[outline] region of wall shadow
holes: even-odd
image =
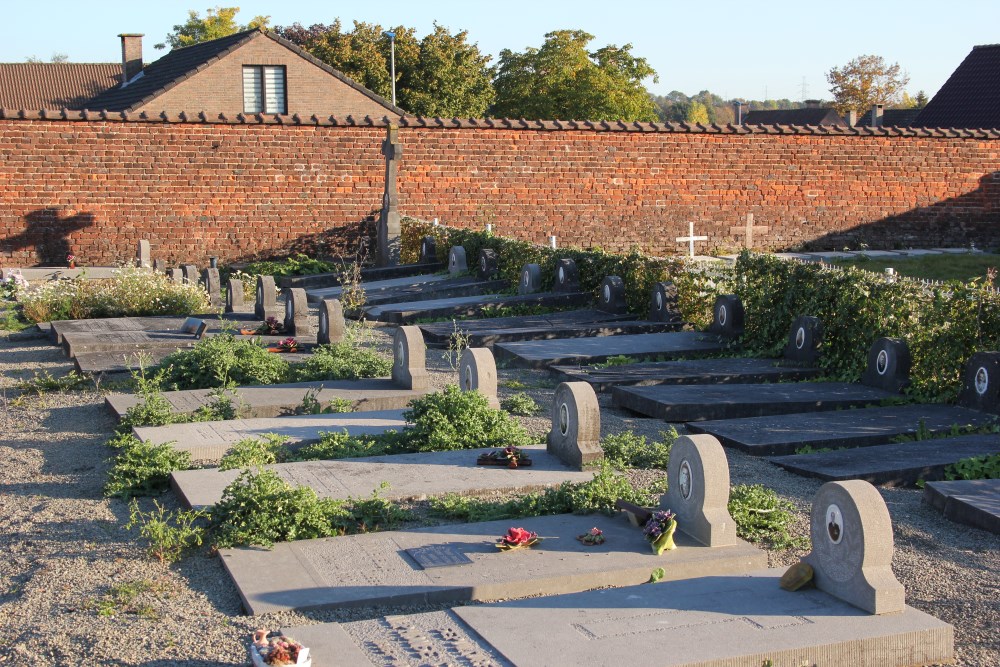
[[[303,254],[312,258],[345,257],[350,258],[367,256],[370,260],[376,252],[376,242],[378,210],[358,221],[330,228],[320,232],[300,235],[280,245],[253,254],[235,255],[230,259],[238,263],[269,259],[274,259]]]
[[[9,253],[21,250],[32,249],[35,255],[35,266],[66,266],[67,256],[75,251],[68,238],[72,233],[91,226],[96,222],[92,213],[81,213],[61,218],[62,209],[55,207],[48,207],[27,213],[24,217],[24,231],[17,235],[0,239],[0,252]]]

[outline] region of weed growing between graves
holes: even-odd
[[[191,469],[192,465],[190,453],[173,449],[169,443],[151,444],[141,441],[133,435],[120,435],[111,439],[108,444],[119,449],[109,473],[103,492],[106,496],[127,499],[137,496],[157,495],[167,490],[170,475],[173,471]]]
[[[389,376],[392,370],[392,360],[379,353],[359,347],[348,342],[339,342],[317,347],[307,361],[292,368],[292,375],[296,381],[312,381],[358,379]]]
[[[731,488],[728,509],[737,526],[737,534],[740,538],[757,543],[763,543],[772,548],[781,549],[805,546],[807,542],[806,538],[790,536],[789,528],[794,518],[794,506],[788,501],[780,498],[775,491],[760,484],[749,485],[741,484]]]
[[[218,467],[220,471],[235,469],[243,469],[282,462],[288,459],[288,451],[284,444],[290,438],[286,436],[274,434],[265,434],[260,438],[244,438],[235,443],[223,456]]]
[[[273,384],[285,381],[291,373],[289,364],[278,355],[270,353],[253,341],[237,338],[227,331],[198,341],[194,347],[172,353],[162,360],[161,368],[165,369],[163,382],[166,387],[175,390],[223,387],[230,383],[240,385]]]
[[[44,282],[18,290],[18,299],[25,319],[36,322],[72,319],[163,315],[183,315],[207,311],[209,307],[208,296],[204,289],[196,285],[173,283],[166,275],[145,269],[127,266],[116,270],[111,279],[89,280],[84,277]]]
[[[638,360],[632,357],[628,357],[624,355],[618,355],[609,357],[603,362],[594,364],[594,369],[600,369],[628,365],[636,363]]]
[[[333,272],[336,268],[336,263],[316,259],[300,253],[294,256],[281,259],[255,261],[246,265],[242,271],[253,276],[261,275],[278,277],[298,275],[310,275]]]
[[[541,413],[541,408],[534,399],[524,392],[517,392],[502,400],[500,404],[502,409],[511,414],[521,416],[533,416]]]
[[[316,398],[322,389],[322,387],[308,390],[303,397],[301,404],[295,410],[295,414],[304,415],[311,415],[341,413],[348,413],[354,411],[353,404],[351,400],[339,397],[331,399],[325,406]]]
[[[453,320],[453,332],[449,335],[447,346],[444,357],[453,371],[458,369],[462,353],[470,347],[470,334],[466,331],[458,327],[456,320]]]
[[[946,467],[944,474],[946,480],[1000,479],[1000,454],[973,457],[962,459]]]
[[[49,392],[57,392],[81,390],[89,386],[94,381],[91,376],[81,374],[74,370],[61,377],[55,377],[47,369],[40,372],[35,372],[33,378],[29,380],[25,379],[18,382],[18,388],[23,392],[38,395]]]
[[[636,434],[630,431],[605,436],[600,443],[603,450],[605,459],[611,465],[618,469],[635,468],[658,469],[666,470],[668,464],[670,451],[678,436],[677,431],[671,426],[669,430],[660,432],[661,440],[647,442],[647,438]]]
[[[110,586],[106,594],[97,599],[88,601],[86,608],[95,610],[99,617],[114,617],[120,614],[132,614],[148,620],[157,620],[158,616],[155,610],[151,605],[138,601],[149,595],[159,595],[169,592],[169,586],[162,583],[145,579],[117,583]]]
[[[402,446],[403,439],[397,431],[379,435],[371,435],[351,436],[345,430],[340,432],[329,432],[321,433],[320,442],[305,446],[293,453],[288,454],[288,460],[300,461],[315,460],[330,460],[368,456],[376,456],[400,453],[406,453]]]
[[[403,417],[414,426],[403,429],[401,435],[410,451],[437,451],[492,447],[497,448],[511,446],[519,447],[533,444],[533,440],[521,425],[504,412],[490,407],[486,398],[478,392],[462,392],[456,385],[448,385],[442,391],[429,394],[414,400]]]
[[[134,498],[130,504],[130,520],[123,528],[128,531],[138,526],[140,535],[147,543],[147,554],[162,563],[172,563],[181,559],[186,551],[202,545],[205,532],[205,521],[208,517],[208,513],[202,510],[176,511],[168,511],[154,499],[154,510],[143,512],[139,507],[138,502]]]
[[[0,331],[13,332],[19,332],[29,327],[32,323],[25,320],[21,315],[18,306],[12,302],[0,300]],[[0,285],[4,284],[0,281]]]
[[[116,428],[117,434],[129,434],[134,426],[159,426],[171,424],[204,421],[217,421],[237,419],[245,412],[245,405],[233,401],[230,393],[236,386],[232,384],[214,389],[210,393],[211,400],[191,414],[181,414],[173,412],[172,407],[163,395],[162,390],[167,370],[162,368],[148,376],[143,362],[138,370],[132,372],[132,380],[140,399],[138,403],[128,409]]]

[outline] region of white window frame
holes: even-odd
[[[243,65],[242,69],[243,79],[243,113],[250,113],[287,114],[288,102],[287,66],[283,65]],[[247,70],[252,71],[255,82],[259,82],[260,91],[259,100],[259,108],[253,109],[249,108],[247,94]],[[268,86],[268,70],[278,75],[281,83],[281,89],[280,94]],[[268,111],[269,107],[276,110]]]

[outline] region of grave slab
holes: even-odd
[[[848,251],[845,253],[856,259],[866,257],[874,259],[885,259],[902,258],[901,254],[897,252],[880,250],[861,250],[859,251]]]
[[[114,267],[82,267],[78,268],[58,267],[24,267],[22,268],[8,268],[0,269],[0,279],[5,279],[18,274],[31,283],[70,278],[79,278],[84,275],[87,279],[111,279],[120,268]]]
[[[295,446],[318,442],[321,432],[346,431],[352,435],[379,434],[391,429],[400,430],[406,425],[401,409],[371,412],[294,416],[275,418],[258,418],[178,424],[152,427],[135,427],[132,432],[141,440],[154,444],[169,443],[176,450],[190,452],[195,460],[218,460],[236,442],[245,438],[258,437],[271,433],[290,437],[288,444]]]
[[[633,320],[629,321],[621,321],[533,328],[518,328],[498,329],[469,334],[469,345],[484,347],[493,347],[496,343],[535,340],[567,339],[669,332],[679,330],[679,325],[664,322]]]
[[[77,371],[81,373],[112,374],[128,373],[139,368],[141,359],[145,359],[146,368],[157,365],[166,357],[178,349],[161,349],[154,349],[79,353],[73,360]],[[299,363],[308,359],[310,354],[301,353],[282,353],[281,358],[290,363]]]
[[[72,333],[108,334],[121,331],[179,331],[186,318],[173,316],[140,317],[102,318],[54,321],[48,324],[50,338],[55,344],[62,345],[64,334]],[[202,319],[214,326],[221,320],[232,322],[231,326],[238,327],[244,324],[256,327],[254,315],[248,312],[234,312],[221,315],[217,313],[203,314],[195,314],[190,317]]]
[[[456,329],[463,334],[480,336],[484,342],[488,340],[487,333],[492,331],[525,329],[538,330],[556,330],[562,328],[607,323],[633,321],[634,317],[630,315],[614,314],[594,309],[582,309],[537,315],[474,319],[424,324],[419,325],[425,340],[429,345],[446,346]]]
[[[444,275],[432,275],[397,279],[360,284],[365,294],[365,305],[369,307],[382,304],[425,301],[456,297],[475,296],[502,290],[508,285],[507,281],[494,279],[487,280],[469,276],[454,278]],[[310,290],[307,295],[311,304],[326,298],[341,298],[342,287],[332,287],[319,290]]]
[[[860,479],[874,484],[890,486],[912,486],[919,480],[938,480],[943,478],[945,468],[963,458],[984,456],[1000,453],[1000,434],[961,436],[836,450],[836,451],[773,457],[770,462],[794,473],[829,481]]]
[[[723,574],[647,585],[455,608],[454,613],[505,658],[518,665],[686,665],[702,667],[733,667],[739,665],[877,665],[884,667],[949,662],[953,655],[953,627],[909,606],[900,614],[874,616],[818,590],[790,592],[779,589],[781,570],[761,570],[746,574]],[[320,648],[316,660],[324,658],[327,652]]]
[[[678,358],[705,356],[722,352],[728,345],[717,336],[698,332],[670,332],[662,333],[625,335],[606,337],[571,339],[561,339],[500,343],[494,346],[494,352],[498,359],[508,359],[516,365],[537,368],[543,368],[554,365],[579,364],[590,364],[602,361],[614,356],[623,356],[631,358],[655,357]]]
[[[771,384],[671,385],[613,387],[612,392],[612,404],[649,417],[672,422],[685,422],[729,419],[834,410],[877,404],[885,399],[898,398],[896,394],[854,383],[822,382],[792,382]]]
[[[111,330],[100,333],[65,332],[62,336],[62,345],[67,356],[73,358],[80,354],[100,352],[114,352],[121,353],[139,350],[164,350],[171,351],[192,346],[200,339],[196,332],[185,332],[179,325],[176,329]],[[205,319],[205,336],[210,337],[222,333],[224,329],[232,330],[233,326],[240,327],[256,328],[256,322],[235,322],[220,323],[218,319]],[[263,344],[275,344],[287,336],[237,336],[237,338],[255,338]],[[300,336],[296,339],[305,344],[313,344],[317,341],[315,335]]]
[[[717,358],[629,364],[600,368],[593,365],[583,366],[554,366],[550,368],[567,380],[588,382],[598,391],[607,391],[616,386],[633,386],[707,384],[782,382],[807,380],[820,374],[819,368],[803,368],[784,364],[779,360],[748,358]]]
[[[584,304],[591,299],[591,293],[539,293],[513,296],[490,294],[442,299],[433,299],[408,303],[390,303],[364,308],[364,314],[367,319],[395,324],[404,324],[426,318],[474,316],[480,313],[487,307],[516,306],[572,307]]]
[[[378,281],[438,272],[446,268],[445,263],[435,262],[379,267],[371,267],[361,268],[361,281]],[[284,289],[293,287],[311,289],[315,288],[334,287],[340,285],[342,273],[338,272],[296,276],[284,276],[279,279],[279,286]]]
[[[237,405],[242,405],[247,412],[245,416],[253,418],[269,418],[292,415],[302,403],[305,396],[312,393],[321,406],[328,406],[332,400],[351,400],[351,409],[356,412],[404,409],[414,399],[427,394],[428,390],[409,390],[401,388],[388,379],[369,379],[362,380],[322,381],[256,386],[239,387],[226,393]],[[213,402],[212,390],[165,391],[161,394],[168,402],[174,414],[191,414]],[[129,408],[141,403],[141,398],[135,394],[111,394],[106,397],[106,406],[120,420]]]
[[[477,456],[491,452],[491,448],[456,451],[431,452],[333,460],[285,463],[266,466],[291,484],[310,487],[322,498],[346,499],[368,497],[384,480],[390,486],[379,493],[381,497],[397,500],[410,500],[451,493],[467,495],[489,492],[528,492],[553,487],[565,482],[586,482],[594,476],[592,471],[575,471],[545,451],[543,445],[521,448],[531,458],[532,466],[514,469],[501,466],[477,466]],[[239,470],[199,469],[172,473],[171,484],[180,501],[188,507],[203,508],[212,506],[221,499],[224,488],[238,477]]]
[[[901,254],[907,256],[921,256],[941,254],[941,251],[937,250],[925,249],[904,249],[896,251]]]
[[[911,405],[733,419],[693,422],[688,425],[689,432],[714,434],[724,446],[732,447],[759,456],[794,454],[797,449],[807,445],[815,449],[854,447],[884,444],[898,436],[916,434],[922,425],[930,433],[949,432],[954,425],[981,427],[994,422],[995,416],[961,407],[932,404]]]
[[[511,520],[441,526],[276,544],[272,550],[253,548],[226,549],[219,552],[225,567],[238,588],[246,610],[254,615],[276,611],[365,606],[376,604],[404,604],[490,600],[571,592],[606,586],[623,586],[647,582],[652,570],[662,566],[668,579],[690,578],[707,574],[742,572],[763,568],[767,554],[743,541],[732,547],[703,547],[684,534],[678,533],[676,549],[657,557],[638,529],[629,525],[623,517],[558,515],[519,519],[514,525],[536,532],[544,539],[535,547],[502,553],[494,544],[512,525]],[[471,564],[422,570],[406,550],[433,545],[446,545],[470,558]],[[588,548],[575,538],[595,527],[602,529],[607,541],[602,545]]]
[[[953,521],[976,527],[1000,535],[1000,479],[988,479],[986,480],[961,480],[928,482],[924,491],[924,500],[943,513],[945,517]]]

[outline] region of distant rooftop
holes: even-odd
[[[975,46],[915,120],[915,125],[922,127],[977,129],[989,129],[1000,128],[1000,44]]]
[[[796,125],[800,126],[839,125],[845,125],[843,119],[831,108],[806,107],[797,109],[761,110],[754,110],[747,113],[743,120],[744,124],[757,125]]]
[[[120,83],[122,68],[121,63],[0,63],[0,108],[31,109],[83,109],[87,101],[106,90]]]

